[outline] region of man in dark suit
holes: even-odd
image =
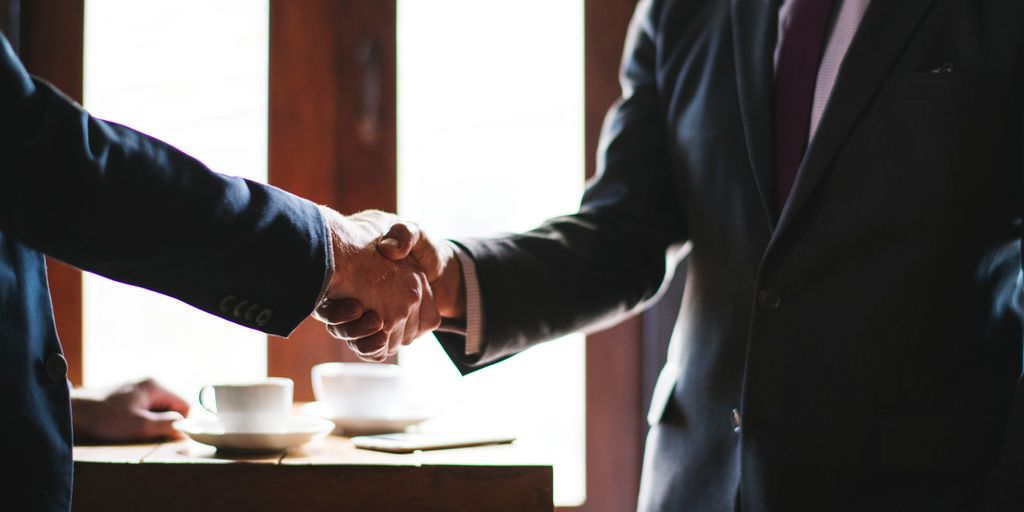
[[[419,330],[435,328],[439,320],[424,275],[410,263],[396,264],[381,257],[372,244],[393,220],[379,211],[346,217],[275,188],[217,174],[167,144],[130,129],[92,117],[49,85],[28,75],[4,37],[0,35],[0,374],[0,406],[6,412],[0,424],[0,446],[9,467],[0,484],[3,502],[20,510],[69,510],[72,478],[71,444],[72,438],[66,363],[55,331],[44,266],[43,253],[107,277],[167,294],[229,321],[284,337],[311,313],[330,325],[362,314],[350,301],[333,301],[339,297],[353,297],[378,312],[378,338],[389,349],[409,340]]]
[[[995,328],[1000,306],[983,271],[996,250],[1021,237],[1024,4],[997,0],[640,0],[629,32],[622,69],[622,96],[607,116],[600,148],[599,176],[589,185],[577,214],[550,220],[535,230],[514,236],[457,241],[455,249],[420,238],[412,254],[424,262],[443,314],[466,321],[467,336],[440,335],[442,344],[462,372],[475,371],[540,342],[633,313],[656,295],[666,276],[666,254],[682,242],[690,244],[686,288],[669,355],[653,396],[639,507],[642,511],[945,510],[1024,510],[1024,392],[1020,330]],[[413,241],[407,226],[397,226],[398,259]],[[355,322],[339,330],[357,346],[364,331]]]

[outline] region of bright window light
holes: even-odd
[[[85,13],[84,104],[95,116],[134,127],[169,142],[221,172],[266,182],[269,17],[268,0],[177,0],[170,2],[127,0],[87,0]],[[86,274],[83,285],[84,379],[87,386],[105,385],[152,375],[186,397],[193,398],[203,383],[260,378],[266,376],[266,336],[217,318],[169,298]]]
[[[398,0],[398,182],[399,212],[440,237],[476,236],[529,229],[548,217],[575,211],[584,185],[583,36],[583,0]],[[554,498],[557,506],[579,505],[585,500],[584,348],[582,335],[573,335],[530,350],[498,365],[461,378],[433,339],[422,339],[401,351],[401,364],[427,385],[432,395],[443,397],[446,412],[428,428],[502,428],[516,433],[524,446],[541,448],[554,464]]]

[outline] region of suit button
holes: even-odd
[[[740,413],[738,409],[732,409],[731,414],[731,419],[734,429],[733,429],[735,433],[740,433],[742,425],[742,418]]]
[[[219,308],[222,313],[230,313],[233,308],[234,308],[237,301],[237,296],[232,295],[228,295],[221,300],[219,304]]]
[[[64,356],[59,353],[54,353],[48,357],[45,363],[45,370],[48,377],[55,382],[66,382],[68,368],[68,364]]]
[[[269,309],[265,309],[260,312],[255,321],[257,326],[262,327],[266,325],[270,320],[272,316],[272,311]]]
[[[256,304],[251,304],[246,310],[244,316],[244,320],[248,322],[253,322],[256,315],[259,311],[262,305]]]
[[[760,291],[758,295],[758,303],[764,310],[776,310],[781,306],[782,300],[781,294],[776,289],[770,288],[765,288]]]
[[[244,312],[245,307],[250,304],[248,300],[242,300],[237,303],[233,310],[233,315],[235,318],[242,319]]]

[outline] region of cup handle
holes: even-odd
[[[204,385],[200,390],[198,395],[198,399],[200,406],[211,413],[215,415],[217,414],[215,408],[211,408],[204,400],[208,390],[212,389],[212,385]]]
[[[318,372],[313,372],[311,381],[314,398],[319,401],[323,395],[321,390],[322,386],[320,380]]]

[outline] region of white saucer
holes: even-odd
[[[343,435],[364,435],[386,433],[403,432],[409,427],[422,423],[432,416],[425,408],[411,408],[395,414],[363,417],[338,417],[333,415],[322,402],[317,401],[304,404],[301,409],[304,414],[330,420]]]
[[[336,426],[332,423],[320,418],[301,416],[293,416],[288,419],[285,432],[275,433],[243,433],[225,432],[216,418],[190,418],[177,421],[172,426],[197,442],[213,446],[222,450],[252,452],[282,451],[327,436]]]

